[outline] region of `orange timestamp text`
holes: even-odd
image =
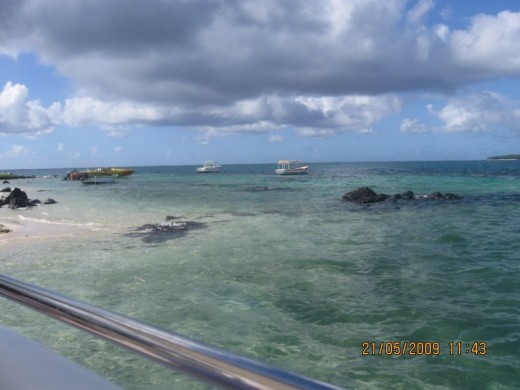
[[[460,341],[451,341],[443,345],[439,342],[435,341],[363,341],[361,344],[361,356],[437,356],[443,353],[448,353],[453,356],[459,356],[467,354],[482,356],[487,354],[487,343],[483,341],[475,341],[467,343]]]

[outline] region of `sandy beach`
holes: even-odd
[[[0,228],[9,229],[10,232],[0,233],[0,246],[5,246],[18,244],[22,241],[26,243],[36,240],[44,240],[57,239],[69,236],[76,236],[85,230],[78,226],[71,226],[70,224],[58,223],[52,223],[48,221],[35,219],[18,213],[14,210],[4,208],[0,208]]]

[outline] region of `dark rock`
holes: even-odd
[[[29,200],[27,195],[25,192],[18,188],[14,188],[9,195],[1,200],[2,204],[8,204],[9,206],[7,207],[14,209],[21,207],[25,207],[29,206]]]
[[[45,203],[43,204],[54,204],[58,203],[54,200],[55,199],[49,198],[43,202]]]
[[[355,202],[363,204],[367,203],[371,203],[380,202],[385,200],[389,198],[389,196],[384,194],[378,194],[374,192],[371,188],[367,187],[362,187],[358,189],[344,194],[342,199],[345,201]]]
[[[7,233],[12,231],[4,225],[2,224],[0,224],[0,233]]]
[[[163,232],[186,230],[187,226],[185,222],[165,222],[157,224],[146,224],[141,226],[136,229],[138,231]]]
[[[26,193],[20,189],[16,187],[11,191],[10,196],[16,198],[20,198],[23,200],[28,201],[29,198],[28,197]]]
[[[439,192],[432,192],[426,197],[430,200],[459,200],[463,198],[461,195],[458,195],[450,192],[448,193],[443,194]]]
[[[9,208],[15,209],[23,207],[31,207],[41,203],[38,199],[30,200],[25,192],[18,188],[14,188],[7,197],[0,198],[0,206],[4,205],[8,205]]]
[[[170,215],[165,222],[154,224],[146,224],[136,228],[134,233],[130,233],[129,236],[134,237],[140,237],[144,242],[151,243],[159,243],[185,236],[188,232],[188,231],[207,227],[205,223],[189,221],[182,221],[174,222]],[[182,218],[180,217],[173,217],[173,219]]]
[[[2,184],[10,184],[10,182],[6,180],[4,180]]]
[[[445,195],[444,193],[443,199],[448,200],[459,200],[463,198],[461,195],[450,193],[446,193]]]
[[[433,192],[428,195],[428,199],[433,200],[438,200],[442,199],[443,196],[442,195],[440,192],[434,191],[436,192]]]
[[[450,193],[443,194],[437,191],[433,192],[428,195],[416,196],[413,192],[409,190],[401,194],[396,194],[392,196],[389,196],[385,194],[378,194],[369,187],[362,187],[347,193],[343,196],[343,200],[362,204],[380,202],[388,199],[395,200],[458,200],[463,199],[461,195]]]
[[[415,199],[415,195],[412,191],[408,190],[401,195],[403,199],[410,200],[411,200]]]
[[[11,192],[11,188],[9,187],[5,187],[4,189],[0,190],[0,192]]]

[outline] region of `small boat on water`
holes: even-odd
[[[86,173],[90,176],[126,176],[130,175],[134,173],[134,170],[126,168],[122,168],[104,167],[106,168],[87,169]]]
[[[216,173],[220,172],[221,165],[218,162],[214,161],[205,161],[203,166],[202,167],[198,167],[196,170],[197,173]]]
[[[64,176],[63,180],[80,180],[85,177],[87,175],[85,171],[80,171],[76,169],[71,169],[73,170],[68,171],[66,175]]]
[[[275,173],[281,175],[288,175],[307,174],[309,170],[309,165],[302,165],[301,161],[295,160],[279,160],[278,163],[278,167],[279,168],[275,169]]]
[[[73,169],[67,172],[63,180],[81,180],[87,177],[102,176],[117,176],[115,177],[132,175],[135,171],[131,169],[125,168],[114,168],[110,167],[108,168],[100,168],[83,170]]]
[[[87,176],[80,180],[84,184],[99,184],[114,183],[115,181],[115,176]]]

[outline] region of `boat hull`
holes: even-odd
[[[216,173],[220,172],[221,167],[219,163],[214,161],[205,161],[203,166],[201,167],[196,168],[196,172],[199,173]]]
[[[134,173],[134,170],[130,169],[122,168],[100,168],[92,170],[87,170],[86,173],[90,176],[128,176]]]
[[[89,169],[81,171],[76,170],[72,170],[68,172],[64,178],[64,180],[83,180],[84,178],[99,177],[114,177],[127,176],[132,175],[135,171],[131,169],[125,168],[98,168],[96,169]]]
[[[279,175],[294,175],[307,174],[308,172],[308,167],[303,167],[299,168],[295,168],[283,169],[285,168],[277,169],[276,168],[275,173]]]
[[[196,171],[198,173],[216,173],[220,172],[220,169],[218,168],[209,168],[199,167],[201,168],[197,168]]]
[[[81,180],[83,184],[104,184],[113,183],[115,182],[115,178],[111,176],[92,176]]]

